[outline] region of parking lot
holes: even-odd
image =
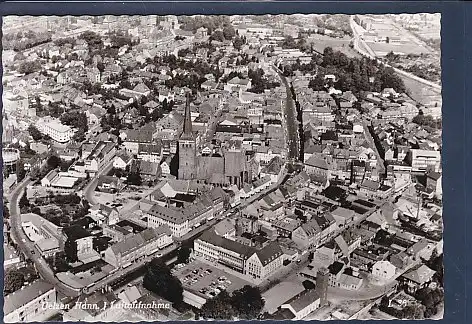
[[[183,288],[192,292],[205,298],[210,298],[214,297],[224,290],[225,290],[229,293],[241,288],[245,285],[249,285],[250,283],[205,263],[195,260],[187,264],[177,265],[173,270],[173,274],[181,280]]]

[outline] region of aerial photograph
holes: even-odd
[[[317,14],[274,15],[120,16],[4,16],[2,28],[2,121],[4,265],[4,323],[56,321],[115,322],[214,320],[331,320],[442,319],[444,314],[442,178],[441,15],[430,13],[373,15]]]

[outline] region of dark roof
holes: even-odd
[[[343,267],[344,269],[344,264],[340,262],[336,261],[328,267],[329,272],[334,275],[335,275],[342,271]]]
[[[264,266],[275,259],[281,256],[283,253],[279,244],[274,242],[271,242],[270,244],[258,251],[256,253],[259,259]]]
[[[80,239],[86,237],[92,236],[89,232],[82,227],[78,225],[72,225],[74,226],[69,226],[71,227],[64,228],[64,232],[69,240],[76,241],[74,240]]]
[[[213,229],[211,229],[204,232],[199,238],[201,240],[216,246],[235,252],[239,254],[245,258],[248,258],[257,251],[253,248],[217,235],[216,234]]]

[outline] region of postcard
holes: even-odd
[[[10,323],[46,321],[122,322],[196,320],[263,320],[442,319],[444,312],[442,182],[441,14],[426,13],[407,14],[344,14],[144,16],[4,16],[2,29],[3,99],[4,305],[4,321]]]

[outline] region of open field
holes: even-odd
[[[349,47],[351,41],[351,37],[338,38],[334,38],[324,35],[312,35],[307,39],[308,43],[312,43],[315,50],[322,53],[326,47],[330,47],[343,53],[351,57],[360,57],[360,55],[354,50]]]
[[[420,54],[422,53],[429,54],[430,50],[423,46],[411,43],[405,44],[391,44],[375,42],[366,42],[367,45],[375,52],[377,56],[383,56],[392,51],[396,53],[413,54]]]
[[[436,92],[430,87],[428,87],[421,83],[410,78],[405,77],[400,75],[401,79],[403,80],[406,87],[409,91],[409,95],[415,100],[422,104],[426,105],[432,102],[442,101],[441,93]]]

